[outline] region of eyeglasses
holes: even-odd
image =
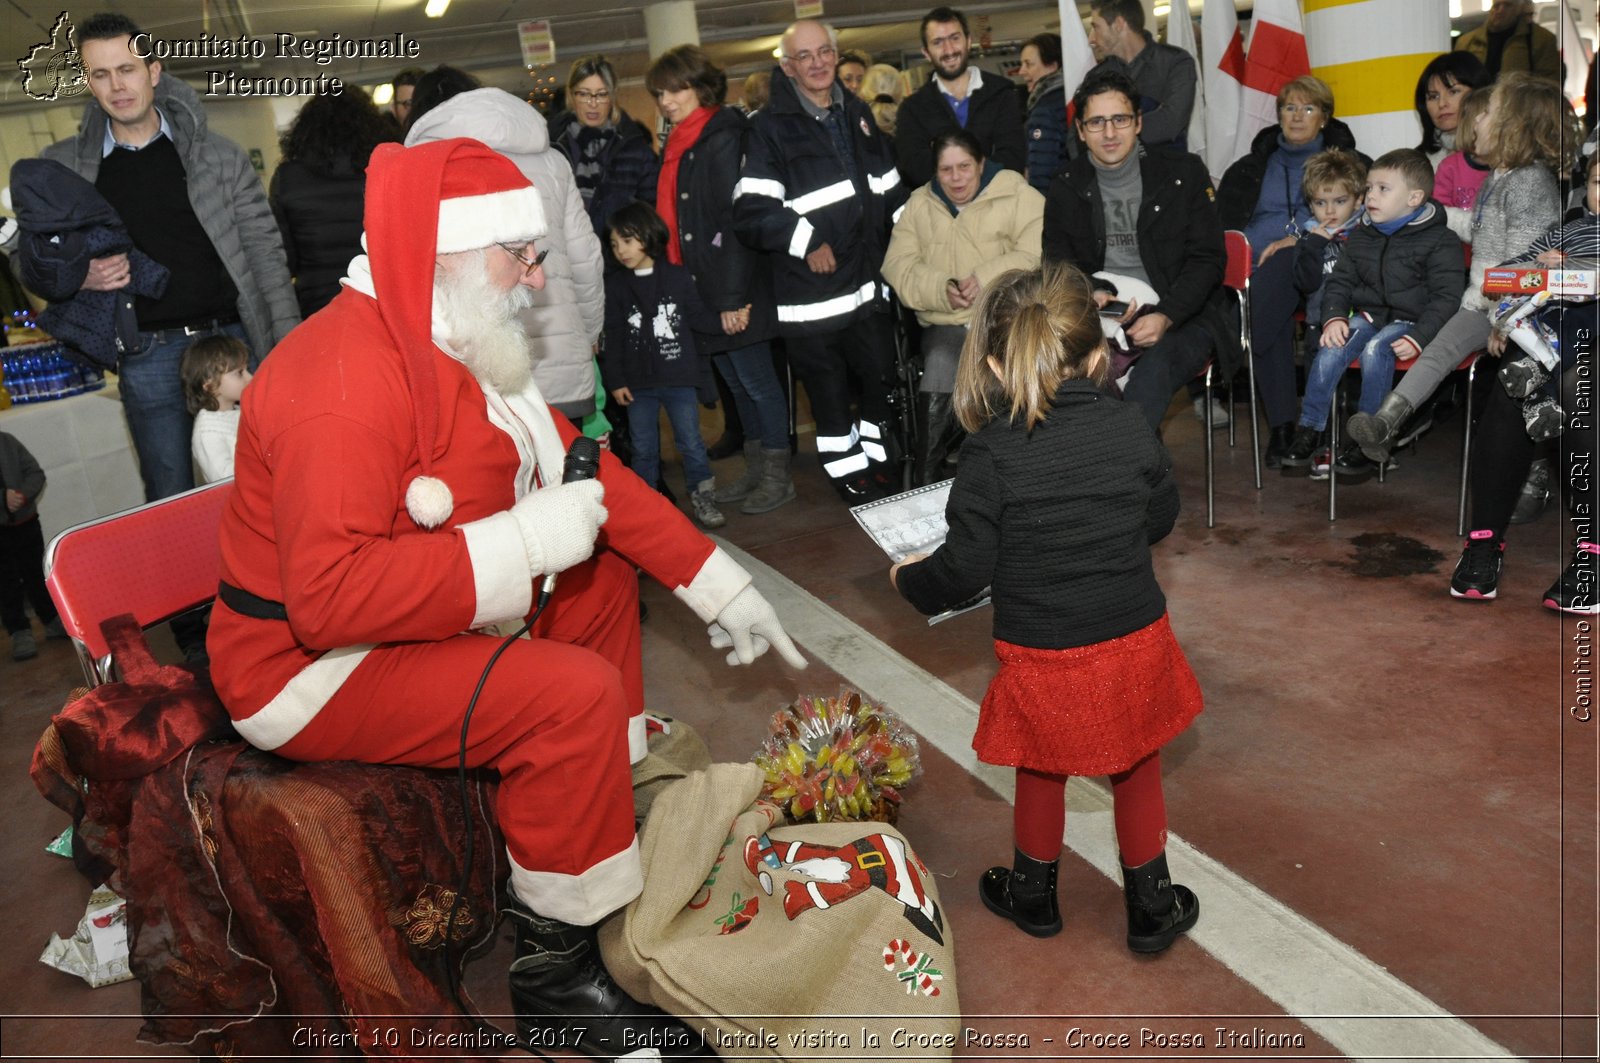
[[[1089,131],[1097,133],[1103,131],[1108,122],[1116,129],[1121,130],[1129,128],[1135,122],[1136,116],[1128,113],[1122,113],[1109,116],[1099,116],[1084,120],[1080,123]]]
[[[583,90],[577,90],[572,94],[575,100],[581,103],[607,103],[611,97],[610,91],[604,90],[593,92]]]
[[[1309,116],[1316,115],[1321,109],[1319,105],[1311,104],[1296,105],[1292,104],[1281,104],[1278,108],[1280,115],[1291,116],[1298,114]]]
[[[523,245],[520,251],[512,246],[504,244],[498,244],[500,248],[524,266],[524,277],[528,276],[544,262],[550,252],[548,248],[539,252],[531,259],[527,258],[524,253],[529,245]]]
[[[810,51],[805,51],[792,55],[784,56],[791,62],[801,66],[809,65],[815,58],[831,64],[836,60],[838,53],[836,48],[830,45],[820,48],[814,52]]]

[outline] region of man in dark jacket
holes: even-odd
[[[1098,62],[1089,74],[1112,71],[1124,74],[1136,85],[1142,110],[1142,140],[1145,145],[1184,149],[1195,96],[1197,73],[1194,58],[1178,47],[1156,42],[1145,26],[1145,12],[1140,0],[1094,0],[1091,5],[1089,42]]]
[[[1173,394],[1200,373],[1213,349],[1219,352],[1224,376],[1230,376],[1241,355],[1220,303],[1225,263],[1224,235],[1211,201],[1213,193],[1204,162],[1192,154],[1141,148],[1138,138],[1141,129],[1139,91],[1123,74],[1104,72],[1087,77],[1074,96],[1077,132],[1087,146],[1086,155],[1065,165],[1052,183],[1046,202],[1042,247],[1046,261],[1065,261],[1090,274],[1103,271],[1138,278],[1153,288],[1160,300],[1153,308],[1130,307],[1123,325],[1130,344],[1144,349],[1124,390],[1124,399],[1140,406],[1152,428],[1158,430]]]
[[[134,55],[130,41],[140,30],[122,15],[101,14],[80,24],[77,35],[94,102],[87,106],[77,136],[46,148],[43,157],[62,163],[95,185],[126,225],[133,244],[172,273],[163,297],[136,299],[140,347],[123,355],[119,367],[121,395],[148,501],[162,498],[194,487],[190,448],[191,424],[178,371],[181,352],[199,336],[224,332],[249,344],[253,366],[300,321],[282,241],[258,175],[239,146],[208,131],[197,93],[177,78],[163,76],[161,62]],[[131,283],[128,256],[119,254],[93,259],[82,288],[116,292]]]
[[[965,14],[947,7],[939,7],[926,14],[921,23],[922,51],[933,67],[933,77],[902,103],[898,113],[894,144],[899,170],[909,190],[925,184],[933,178],[932,140],[941,133],[961,128],[974,135],[984,150],[986,159],[1022,173],[1027,161],[1023,114],[1014,85],[1007,79],[969,65],[970,39]]]
[[[867,105],[836,82],[837,45],[831,30],[819,22],[804,19],[789,26],[782,38],[783,59],[772,75],[770,102],[752,118],[740,180],[735,190],[735,230],[751,248],[771,253],[779,332],[784,336],[792,367],[804,383],[815,419],[819,460],[841,496],[852,503],[876,499],[892,487],[887,450],[894,355],[886,311],[886,290],[879,274],[891,218],[906,198],[888,140],[878,131]],[[859,421],[851,415],[850,375],[860,380]]]

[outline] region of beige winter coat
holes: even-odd
[[[1009,269],[1038,269],[1041,257],[1041,238],[1045,198],[1015,171],[1000,170],[959,214],[953,214],[946,200],[936,192],[934,182],[915,189],[894,229],[881,271],[904,305],[912,309],[923,325],[965,325],[972,309],[952,309],[947,296],[948,282],[975,274],[984,287]]]

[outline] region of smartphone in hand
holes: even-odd
[[[1130,306],[1126,301],[1110,300],[1099,309],[1099,313],[1103,316],[1115,318],[1120,318],[1128,312]]]

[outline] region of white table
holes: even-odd
[[[50,402],[17,405],[0,412],[0,430],[13,435],[28,449],[46,473],[47,485],[37,507],[46,543],[59,532],[78,523],[143,504],[144,492],[132,443],[116,388],[109,384],[105,389]]]

